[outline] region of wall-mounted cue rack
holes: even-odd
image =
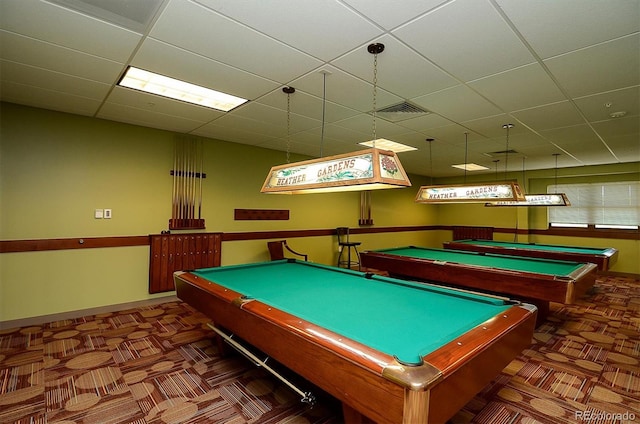
[[[174,165],[170,173],[173,178],[172,201],[172,214],[169,224],[169,230],[205,229],[205,221],[201,218],[202,204],[203,180],[206,176],[203,171],[203,140],[190,137],[176,137],[174,147]]]

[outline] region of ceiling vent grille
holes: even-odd
[[[142,34],[146,32],[148,27],[163,4],[163,0],[147,0],[143,1],[139,0],[135,1],[127,0],[50,0],[50,2],[81,13],[125,28]]]
[[[406,101],[404,101],[399,103],[377,110],[376,115],[382,118],[393,122],[397,122],[430,114],[430,112],[416,105]]]
[[[491,157],[502,156],[506,156],[507,154],[512,155],[520,155],[521,153],[515,150],[511,149],[507,150],[505,150],[492,152],[484,153],[484,155]]]

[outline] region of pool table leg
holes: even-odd
[[[428,422],[428,420],[430,409],[430,390],[425,390],[417,391],[405,389],[405,396],[404,409],[403,424],[422,423]]]
[[[343,402],[342,405],[343,415],[343,419],[345,424],[375,424],[375,422],[354,409],[350,406]]]
[[[548,316],[550,309],[550,302],[548,301],[537,299],[533,299],[527,298],[529,299],[522,299],[523,302],[532,304],[536,306],[538,311],[537,310],[536,325],[535,323],[536,328],[541,325],[545,322]]]

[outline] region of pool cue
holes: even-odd
[[[194,140],[193,145],[193,161],[192,184],[192,209],[191,211],[192,215],[191,219],[195,219],[196,200],[197,186],[197,157],[198,159],[197,150],[197,140]]]
[[[180,168],[182,165],[182,147],[178,139],[176,150],[176,222],[179,222],[180,216],[180,209],[182,206],[182,200],[180,197],[180,184],[182,184],[182,180],[180,177]]]
[[[192,147],[188,140],[185,140],[184,145],[185,143],[184,156],[185,161],[184,174],[184,219],[187,220],[189,219],[189,209],[190,205],[189,192],[189,181],[191,170],[191,152],[188,150]]]
[[[174,141],[173,175],[172,200],[172,218],[174,219],[176,218],[177,198],[176,190],[177,184],[177,179],[176,181],[177,175],[177,140]]]
[[[185,190],[185,151],[184,140],[181,140],[181,172],[180,189],[181,193],[180,194],[180,220],[182,221],[184,218],[184,212],[185,200],[184,196]],[[181,225],[182,227],[182,222]]]
[[[203,173],[203,166],[204,148],[204,144],[202,140],[200,140],[200,166],[199,183],[199,187],[198,210],[198,219],[201,219],[202,195]]]

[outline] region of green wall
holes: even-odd
[[[175,133],[4,103],[0,110],[0,240],[12,240],[147,235],[166,230],[171,213],[173,150]],[[148,245],[137,247],[85,249],[0,254],[0,322],[156,298],[166,295],[147,294],[149,257]],[[286,153],[208,139],[205,143],[205,154],[202,214],[209,232],[243,232],[283,230],[327,229],[342,226],[357,227],[359,216],[359,192],[294,196],[260,194],[260,189],[270,167],[286,162]],[[373,218],[376,226],[410,226],[435,224],[435,212],[413,202],[416,188],[425,181],[412,175],[414,188],[372,192]],[[222,265],[268,260],[266,241],[224,242]],[[334,264],[337,253],[335,236],[291,239],[292,246],[310,255],[310,261]],[[289,221],[234,221],[234,208],[289,209]],[[394,245],[432,243],[428,232],[393,233]],[[383,247],[388,239],[385,235],[368,235],[362,238],[364,248]],[[113,219],[94,219],[94,209],[112,208]],[[305,159],[292,154],[291,161]]]
[[[171,211],[173,152],[175,133],[4,103],[0,107],[0,240],[11,240],[154,235],[167,229]],[[157,298],[167,294],[148,295],[149,246],[136,246],[0,254],[0,322]],[[259,190],[270,167],[287,161],[283,152],[206,139],[202,214],[209,232],[246,232],[280,230],[326,229],[341,226],[358,227],[359,192],[294,196],[261,194]],[[418,186],[429,183],[426,178],[411,175],[413,188],[371,192],[375,227],[442,225],[475,225],[511,228],[546,228],[545,219],[525,208],[486,208],[476,205],[422,205],[413,203]],[[412,244],[437,247],[452,236],[448,230],[354,235],[364,250]],[[639,273],[638,240],[611,240],[554,238],[554,243],[597,245],[618,247],[622,257],[614,271]],[[222,265],[268,260],[266,241],[223,242]],[[338,253],[335,237],[309,237],[288,240],[295,249],[309,254],[311,261],[334,265]],[[234,208],[291,210],[288,221],[234,221]],[[113,219],[94,219],[94,209],[112,208]],[[607,168],[608,173],[625,169],[638,170],[638,163]],[[545,173],[531,173],[530,181],[544,185]],[[292,154],[291,162],[306,159]]]

